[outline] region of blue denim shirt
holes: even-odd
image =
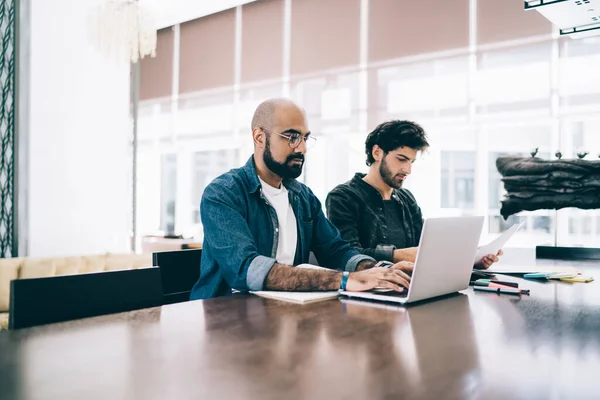
[[[252,156],[244,166],[230,171],[218,177],[206,187],[200,205],[201,218],[204,229],[204,237],[199,280],[192,289],[190,299],[203,299],[232,294],[232,288],[243,292],[262,290],[266,276],[275,263],[278,244],[278,222],[276,212],[263,195]],[[289,199],[297,221],[297,243],[294,265],[308,263],[311,250],[322,267],[338,270],[355,271],[358,264],[364,260],[374,260],[370,257],[361,254],[342,239],[337,229],[324,215],[320,202],[308,187],[296,180],[286,179],[282,182],[289,193]]]

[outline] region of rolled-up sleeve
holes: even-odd
[[[346,266],[345,270],[351,272],[352,272],[356,271],[358,264],[359,264],[363,261],[367,260],[375,262],[375,260],[371,257],[362,254],[358,254],[351,257],[346,264]]]
[[[258,291],[263,290],[264,282],[271,269],[277,260],[260,255],[254,258],[251,262],[249,267],[247,273],[246,281],[248,289],[252,291]]]
[[[383,261],[393,261],[393,252],[396,248],[395,246],[391,245],[377,245],[374,252],[374,257],[376,260]]]
[[[230,287],[239,291],[246,292],[250,290],[262,290],[266,277],[275,263],[275,259],[260,255],[244,214],[246,209],[239,198],[228,187],[213,183],[205,189],[201,202],[201,218],[204,228],[204,241],[210,244],[211,253],[219,267],[220,272]]]

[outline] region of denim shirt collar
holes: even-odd
[[[254,161],[254,155],[251,155],[247,162],[242,168],[246,176],[247,181],[248,185],[248,192],[253,193],[257,192],[261,187]],[[298,194],[301,190],[301,184],[297,180],[293,179],[285,178],[282,183],[287,190],[296,194]]]

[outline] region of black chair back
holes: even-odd
[[[163,295],[160,271],[157,267],[135,269],[30,279],[19,279],[11,281],[9,313],[9,329],[17,329],[89,317],[129,311],[162,305]]]
[[[192,287],[198,281],[200,274],[200,268],[202,249],[190,249],[184,250],[157,252],[153,253],[153,266],[158,266],[160,269],[164,294],[164,304],[169,304],[188,301]]]

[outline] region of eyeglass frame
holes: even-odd
[[[267,134],[271,134],[273,133],[285,138],[288,140],[288,144],[292,149],[296,149],[301,143],[301,140],[304,140],[305,145],[307,149],[312,148],[317,143],[317,138],[313,136],[312,137],[310,132],[304,135],[296,131],[292,132],[289,136],[284,134],[287,130],[280,133],[275,132],[262,127],[258,128]],[[300,139],[296,145],[292,145],[292,142],[291,142],[293,135],[298,135],[299,140]],[[307,139],[313,139],[313,144],[309,146]]]

